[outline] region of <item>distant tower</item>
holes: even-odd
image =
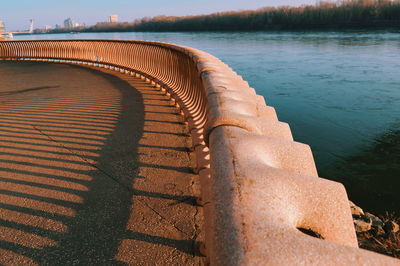
[[[5,32],[5,25],[3,21],[0,21],[0,35],[4,34]]]
[[[30,19],[29,33],[33,33],[34,27],[34,23],[33,19]]]
[[[107,22],[112,23],[117,23],[118,21],[118,15],[114,14],[110,14],[112,15],[109,15],[109,21]]]

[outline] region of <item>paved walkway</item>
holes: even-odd
[[[135,78],[114,72],[60,64],[12,62],[0,62],[0,264],[9,265],[194,265],[202,264],[202,258],[197,254],[196,247],[200,242],[199,227],[202,221],[201,209],[195,206],[194,195],[198,195],[198,180],[191,172],[191,159],[187,150],[189,139],[184,133],[185,127],[180,116],[167,98],[156,89]]]

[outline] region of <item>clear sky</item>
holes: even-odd
[[[278,6],[287,5],[298,6],[304,4],[315,4],[315,0],[0,0],[0,19],[6,23],[7,30],[21,30],[28,29],[29,19],[34,19],[35,23],[35,28],[47,25],[63,24],[64,19],[71,17],[75,22],[91,25],[101,21],[106,21],[109,14],[118,14],[121,21],[132,21],[137,18],[148,16],[167,15],[186,15],[203,14],[224,11],[250,9],[255,9],[267,6]]]

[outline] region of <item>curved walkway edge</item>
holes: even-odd
[[[199,194],[197,176],[192,173],[193,166],[188,149],[190,141],[186,133],[187,127],[175,106],[159,89],[140,79],[109,70],[62,64],[53,64],[33,62],[0,62],[0,265],[201,265],[203,260],[197,250],[201,240],[202,211],[196,204],[196,198]]]

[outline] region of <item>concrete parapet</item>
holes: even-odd
[[[194,171],[199,174],[202,191],[202,203],[204,207],[206,236],[205,251],[210,265],[335,265],[339,264],[382,265],[400,265],[399,260],[358,249],[357,242],[345,188],[338,183],[319,178],[310,148],[306,145],[294,141],[289,126],[279,121],[274,108],[267,106],[263,98],[227,65],[211,55],[193,48],[158,42],[139,41],[73,40],[47,41],[12,41],[0,42],[0,60],[41,60],[47,62],[86,64],[111,69],[141,78],[167,94],[180,109],[188,125],[192,140],[191,150],[197,154],[197,165]]]

